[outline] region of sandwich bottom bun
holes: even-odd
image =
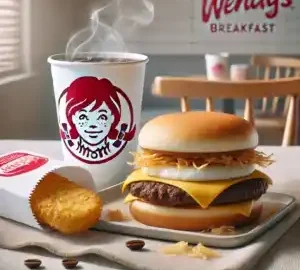
[[[191,208],[180,208],[159,206],[136,200],[131,203],[129,208],[132,216],[136,221],[149,226],[179,230],[198,231],[226,226],[233,226],[235,227],[249,224],[259,219],[263,208],[262,204],[259,200],[254,203],[250,214],[248,217],[241,214],[234,213],[221,207],[212,207],[207,209]]]

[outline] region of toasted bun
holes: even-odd
[[[208,166],[199,170],[193,167],[189,168],[190,167],[178,169],[177,167],[166,166],[142,167],[142,172],[148,175],[157,177],[177,180],[194,181],[207,181],[222,180],[240,177],[249,175],[255,171],[255,167],[253,164],[241,166]]]
[[[233,213],[229,210],[225,211],[222,208],[214,207],[206,209],[192,208],[179,208],[158,206],[137,200],[130,203],[130,211],[133,218],[139,222],[149,226],[165,228],[178,230],[199,231],[212,228],[218,228],[222,226],[237,226],[246,225],[258,220],[262,211],[262,204],[259,200],[255,202],[249,217],[244,216],[240,214]]]
[[[139,144],[142,148],[154,150],[177,152],[196,152],[200,153],[211,152],[222,152],[239,150],[255,148],[258,144],[258,136],[257,132],[249,122],[241,118],[234,115],[216,112],[209,112],[191,111],[191,112],[168,114],[157,117],[146,123],[141,130],[139,136]]]

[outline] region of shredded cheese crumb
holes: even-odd
[[[167,246],[163,247],[162,250],[163,254],[170,255],[185,255],[189,257],[199,258],[201,259],[208,260],[208,259],[220,257],[219,253],[211,249],[204,246],[200,243],[194,247],[190,247],[188,243],[183,241]]]
[[[183,255],[188,253],[189,249],[188,243],[183,241],[180,241],[180,242],[167,246],[166,246],[162,248],[162,252],[167,255]]]
[[[211,232],[211,229],[205,229],[200,231],[202,233],[207,233]]]
[[[200,258],[206,260],[214,258],[216,258],[220,257],[220,254],[212,249],[208,248],[204,246],[200,243],[199,244],[192,248],[190,252],[187,254],[189,257],[193,257]]]
[[[231,226],[223,226],[219,228],[214,228],[209,231],[214,234],[223,235],[234,234],[235,232],[235,227]]]
[[[119,222],[128,221],[129,219],[128,217],[123,214],[121,210],[117,209],[109,209],[105,211],[107,212],[106,213],[104,219],[104,220],[108,221],[112,221]]]

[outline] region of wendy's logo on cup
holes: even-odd
[[[71,83],[62,93],[58,101],[60,135],[63,142],[68,150],[76,159],[89,164],[97,164],[104,163],[119,155],[126,145],[128,141],[132,140],[135,134],[136,128],[133,117],[133,110],[131,102],[126,94],[107,79],[99,79],[95,77],[80,77]]]
[[[223,64],[219,63],[216,64],[211,68],[213,73],[217,75],[219,75],[225,72],[225,68]]]

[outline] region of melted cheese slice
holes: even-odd
[[[254,201],[248,201],[244,202],[236,204],[230,204],[217,206],[209,207],[208,209],[211,211],[216,210],[224,212],[224,213],[229,212],[243,215],[247,217],[249,217],[251,213],[254,203]],[[129,203],[140,199],[130,194],[128,194],[124,200],[125,203]],[[202,210],[205,211],[205,209]]]
[[[149,181],[162,183],[170,185],[177,187],[181,189],[191,196],[202,208],[207,208],[214,200],[214,199],[226,189],[235,184],[246,181],[250,181],[253,179],[261,179],[265,181],[269,184],[273,184],[272,183],[271,179],[265,174],[257,170],[256,170],[251,174],[245,177],[235,178],[235,179],[212,181],[204,181],[200,182],[182,181],[169,179],[165,179],[148,175],[144,173],[139,169],[131,173],[125,181],[122,188],[123,193],[128,186],[128,185],[135,182],[145,181]]]

